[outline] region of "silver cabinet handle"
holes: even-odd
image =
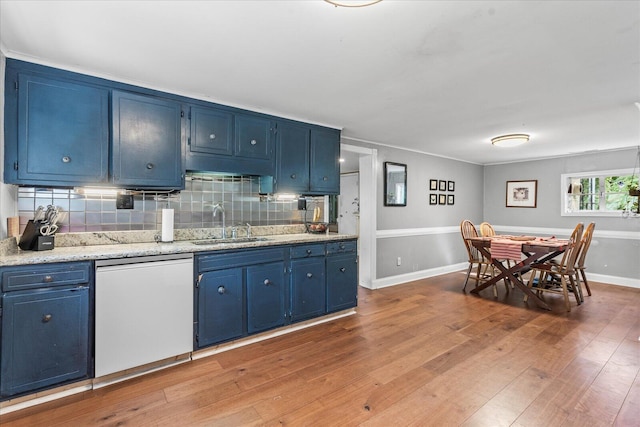
[[[154,164],[152,163],[147,163],[146,168],[150,170],[154,168]]]
[[[307,248],[306,252],[308,255],[312,254],[312,250],[308,249]]]
[[[291,179],[296,179],[296,174],[291,174],[290,178],[291,176]]]
[[[51,275],[48,275],[44,277],[43,281],[46,283],[54,282],[52,281],[54,280],[53,277]]]
[[[65,163],[69,163],[71,160],[72,159],[68,156],[63,156],[62,158],[62,162]]]
[[[253,139],[250,141],[250,143],[253,147],[254,146],[257,144],[257,140]]]
[[[325,175],[323,178],[323,181],[327,181],[328,179],[327,175],[326,177]]]
[[[307,278],[312,278],[313,276],[313,274],[312,273],[308,273],[306,274]]]
[[[265,286],[268,286],[272,284],[272,283],[268,278],[266,279],[265,279],[263,283],[264,283]]]
[[[209,135],[209,139],[212,140],[214,140],[216,137],[217,136],[213,133]]]
[[[52,319],[52,315],[50,314],[45,314],[44,316],[43,314],[42,321],[43,323],[47,323]]]
[[[222,294],[226,293],[226,290],[224,286],[219,286],[217,290],[218,293],[222,295]]]
[[[341,267],[339,270],[344,273],[346,270],[344,267]]]

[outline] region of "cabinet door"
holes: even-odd
[[[9,396],[38,389],[71,380],[86,377],[88,372],[89,348],[89,287],[73,289],[8,293],[3,298],[0,389],[1,396]]]
[[[310,189],[311,193],[324,194],[339,194],[340,188],[340,169],[339,165],[340,149],[340,135],[339,131],[327,130],[311,129],[311,140]]]
[[[249,115],[235,115],[235,156],[254,159],[273,160],[273,144],[271,138],[271,129],[272,125],[270,120],[261,117]]]
[[[315,258],[297,259],[291,262],[292,269],[291,280],[291,319],[293,322],[319,316],[326,313],[325,257],[313,257]]]
[[[327,257],[327,311],[331,312],[357,306],[357,260],[355,252],[349,254],[335,255]]]
[[[18,152],[17,171],[18,183],[50,185],[82,185],[108,182],[108,169],[109,129],[108,90],[40,77],[20,74],[18,85]],[[7,127],[12,122],[8,120]]]
[[[276,262],[269,264],[247,267],[247,329],[250,334],[283,325],[285,318],[285,309],[284,262]]]
[[[242,268],[233,268],[235,269],[222,270],[203,273],[199,282],[198,293],[198,310],[197,345],[201,348],[219,342],[242,336],[244,332],[243,299],[244,301]]]
[[[231,156],[233,153],[233,114],[220,110],[209,108],[192,107],[190,115],[191,125],[191,132],[189,148],[190,152]]]
[[[119,186],[131,186],[135,188],[154,188],[173,189],[182,187],[181,124],[181,105],[174,101],[118,91],[113,91],[112,98],[113,144],[112,162],[114,183]]]
[[[276,166],[276,187],[278,192],[284,192],[303,193],[309,191],[309,153],[310,131],[308,127],[285,123],[278,123],[276,138],[277,155]]]

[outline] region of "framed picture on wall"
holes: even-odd
[[[438,203],[438,201],[437,194],[432,193],[430,194],[429,203],[431,205],[437,205]]]
[[[442,205],[446,205],[447,203],[447,198],[446,194],[440,194],[439,197],[439,204]]]
[[[506,207],[536,208],[537,204],[537,180],[528,180],[526,181],[507,181],[506,186]]]
[[[454,205],[454,195],[448,195],[447,198],[447,204],[450,205]]]
[[[429,190],[433,191],[437,191],[438,189],[438,180],[434,179],[430,179],[429,184]]]
[[[455,182],[453,181],[448,181],[447,183],[448,187],[447,190],[451,192],[455,191]]]
[[[445,180],[439,180],[439,191],[446,191],[447,189],[447,181]]]

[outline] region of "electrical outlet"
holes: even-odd
[[[133,209],[134,207],[134,202],[133,195],[119,194],[116,197],[116,209]]]
[[[401,266],[401,257],[397,257],[397,266]]]

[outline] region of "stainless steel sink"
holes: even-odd
[[[192,244],[199,245],[210,245],[230,243],[243,243],[259,241],[267,241],[269,238],[261,237],[240,237],[238,238],[218,238],[212,239],[191,241]]]

